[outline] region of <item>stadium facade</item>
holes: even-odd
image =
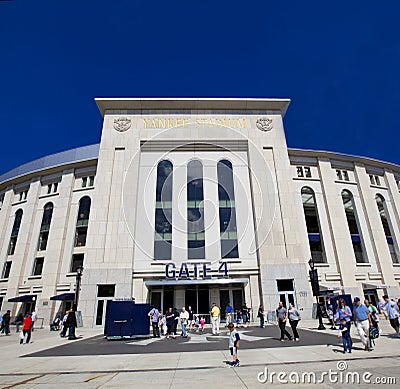
[[[350,293],[376,301],[384,292],[393,297],[400,295],[400,196],[399,192],[400,166],[367,158],[330,152],[287,148],[283,124],[283,118],[290,101],[286,99],[116,99],[99,98],[96,102],[104,119],[100,143],[48,156],[16,168],[0,176],[0,300],[2,310],[11,309],[13,314],[36,309],[46,324],[72,304],[79,269],[83,267],[79,304],[85,326],[103,326],[107,299],[133,299],[137,302],[151,302],[164,309],[191,305],[198,313],[208,313],[212,301],[224,307],[229,300],[237,310],[245,303],[256,312],[260,303],[269,311],[274,310],[279,300],[298,304],[305,317],[310,317],[313,298],[308,275],[310,258],[318,270],[321,293]]]

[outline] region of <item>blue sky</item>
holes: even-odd
[[[399,22],[400,2],[345,1],[329,2],[316,1],[282,2],[265,0],[256,2],[233,1],[145,1],[123,0],[113,1],[14,0],[0,2],[0,173],[42,156],[100,141],[101,118],[93,99],[99,97],[285,97],[293,99],[284,122],[289,147],[320,149],[367,156],[400,164],[398,125],[400,50]]]

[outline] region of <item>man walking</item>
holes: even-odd
[[[186,328],[188,323],[189,318],[189,314],[187,310],[186,312],[185,306],[184,308],[183,306],[180,314],[180,318],[182,330],[182,337],[187,338],[187,332]]]
[[[232,314],[233,308],[230,304],[230,302],[229,301],[225,309],[226,317],[226,324],[228,327],[229,323],[230,323],[234,322],[232,320]]]
[[[34,308],[31,315],[32,321],[32,325],[31,329],[33,333],[34,330],[34,326],[37,319],[37,313],[35,309]]]
[[[214,335],[219,335],[219,326],[220,314],[220,310],[216,305],[215,303],[212,303],[211,315],[212,333]]]
[[[10,321],[11,319],[10,310],[6,310],[8,311],[3,315],[2,327],[2,331],[6,332],[5,333],[5,335],[9,336],[10,334]]]
[[[390,323],[392,327],[395,331],[396,332],[396,336],[399,336],[399,311],[398,306],[396,302],[389,299],[388,295],[384,295],[383,298],[385,302],[382,306],[383,309],[386,310]]]
[[[280,335],[280,341],[283,342],[286,335],[289,340],[292,340],[292,336],[289,333],[285,328],[288,317],[288,312],[286,308],[284,306],[282,301],[280,301],[279,304],[278,308],[276,310],[276,317],[280,330],[281,334]]]
[[[355,297],[354,300],[353,312],[354,314],[354,321],[356,324],[357,330],[361,340],[364,346],[365,351],[372,351],[373,348],[371,347],[369,339],[369,330],[372,325],[372,321],[370,312],[366,306],[362,304],[359,297]]]
[[[160,337],[159,329],[159,325],[160,313],[157,308],[156,309],[153,305],[151,308],[152,308],[148,314],[148,315],[150,318],[152,326],[153,332],[153,337]]]

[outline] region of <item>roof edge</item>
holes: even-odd
[[[287,98],[159,98],[106,98],[98,97],[94,99],[102,116],[104,117],[106,110],[137,110],[141,111],[150,110],[225,110],[231,111],[240,110],[279,110],[284,117],[291,100]]]

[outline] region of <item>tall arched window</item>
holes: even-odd
[[[396,251],[393,239],[392,228],[387,215],[388,215],[386,204],[384,198],[380,195],[376,195],[375,198],[380,216],[383,228],[386,238],[393,263],[399,263],[399,258]]]
[[[44,211],[42,219],[39,237],[37,250],[39,251],[46,250],[47,246],[48,238],[50,227],[53,212],[53,208],[54,208],[52,203],[47,203],[44,208]]]
[[[220,230],[221,248],[221,258],[238,258],[239,256],[238,247],[235,202],[232,163],[226,160],[222,160],[217,163],[218,185],[219,209]]]
[[[350,234],[354,252],[357,263],[364,263],[368,262],[365,255],[364,256],[362,237],[359,231],[358,223],[355,211],[353,196],[349,191],[343,189],[342,194],[342,198],[344,206],[346,217],[347,222]]]
[[[166,160],[158,162],[157,171],[156,196],[155,225],[154,254],[154,259],[171,260],[172,236],[172,198],[173,166],[171,162]]]
[[[13,255],[14,254],[18,236],[22,218],[23,213],[22,209],[16,210],[14,222],[11,234],[8,250],[7,254],[9,255]]]
[[[77,218],[75,238],[75,247],[85,246],[86,244],[87,233],[89,217],[90,213],[91,201],[90,197],[86,196],[81,198],[79,204],[78,218]]]
[[[315,263],[322,263],[326,262],[326,257],[324,251],[323,241],[320,226],[318,214],[316,201],[314,192],[311,188],[307,187],[303,187],[301,191],[302,200],[308,236],[309,244],[310,249],[312,258]]]
[[[203,179],[203,167],[201,162],[197,160],[191,160],[187,167],[187,223],[188,245],[188,259],[205,259],[205,243],[204,220],[204,202]]]

